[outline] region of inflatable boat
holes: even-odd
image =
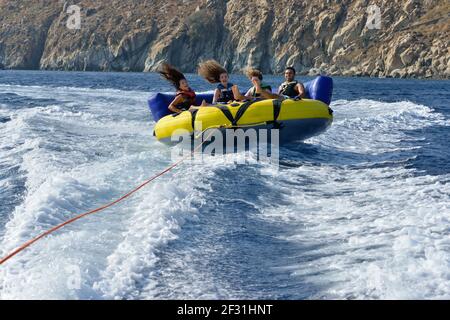
[[[289,99],[281,100],[275,99],[255,100],[201,107],[193,111],[187,111],[177,114],[173,114],[168,110],[168,106],[175,97],[174,94],[156,93],[148,101],[151,112],[156,123],[153,134],[159,141],[169,144],[176,144],[180,136],[187,135],[195,136],[210,129],[241,129],[245,130],[252,129],[279,129],[279,142],[284,143],[301,141],[324,132],[331,125],[333,118],[333,112],[329,106],[332,96],[333,82],[330,77],[320,76],[311,81],[304,83],[307,95],[305,99]],[[202,100],[212,103],[213,93],[197,94],[196,104],[200,105]]]

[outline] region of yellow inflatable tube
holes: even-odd
[[[209,128],[218,128],[261,127],[261,125],[268,127],[274,124],[278,124],[281,128],[294,125],[296,130],[289,130],[289,135],[298,135],[299,140],[319,133],[325,130],[331,123],[333,118],[332,111],[325,103],[317,100],[305,99],[299,100],[289,99],[281,101],[268,99],[264,100],[244,102],[236,102],[229,104],[220,104],[212,106],[199,107],[195,110],[191,111],[185,111],[176,115],[169,115],[162,118],[156,123],[154,130],[154,134],[159,141],[169,141],[172,136],[177,136],[180,129],[185,132],[192,133],[202,131]],[[296,136],[292,136],[289,140],[295,140]],[[303,128],[309,132],[301,132]],[[317,130],[313,129],[317,126]]]

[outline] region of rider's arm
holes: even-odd
[[[304,98],[306,97],[306,91],[304,85],[302,83],[298,83],[296,87],[298,94],[299,97]]]
[[[235,100],[240,101],[248,99],[247,95],[250,94],[247,92],[245,96],[242,95],[237,85],[234,85],[232,88],[232,90]]]
[[[216,104],[219,99],[220,93],[219,89],[215,89],[214,94],[213,100],[212,103],[215,104]]]
[[[169,110],[175,113],[181,113],[183,110],[177,108],[176,105],[182,102],[182,97],[180,96],[176,96],[174,100],[172,101],[168,107]]]

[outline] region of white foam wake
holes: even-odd
[[[310,298],[450,298],[449,271],[450,244],[448,240],[450,203],[449,175],[432,176],[404,166],[422,146],[425,138],[416,132],[433,125],[449,126],[449,120],[427,107],[408,102],[388,103],[368,100],[340,101],[333,102],[335,120],[329,131],[306,142],[316,148],[317,155],[309,158],[297,150],[286,150],[295,165],[276,171],[268,165],[260,164],[261,170],[243,177],[257,179],[267,185],[267,189],[284,195],[279,204],[271,202],[262,195],[257,209],[261,219],[274,224],[284,223],[290,232],[272,235],[294,244],[311,244],[311,250],[297,253],[298,263],[288,263],[278,267],[278,272],[286,272],[319,290],[309,292]],[[11,117],[10,121],[0,124],[1,171],[17,167],[16,173],[0,181],[1,190],[17,187],[17,180],[24,180],[24,197],[9,214],[0,236],[0,253],[4,254],[30,238],[77,213],[93,208],[119,196],[170,163],[169,150],[151,137],[152,121],[146,106],[147,93],[104,89],[29,87],[0,85],[0,92],[8,92],[32,99],[53,99],[50,105],[27,108],[0,107],[0,117]],[[0,272],[0,298],[63,299],[158,298],[161,285],[172,286],[174,297],[213,298],[228,297],[227,284],[198,265],[186,271],[186,280],[170,279],[163,285],[158,278],[158,263],[166,248],[185,231],[185,225],[198,219],[197,214],[211,190],[209,186],[222,166],[231,171],[235,167],[209,159],[204,164],[181,168],[144,189],[131,199],[116,207],[78,222],[43,240],[10,261]],[[224,186],[229,198],[234,198],[233,185]],[[198,270],[203,276],[192,278]]]

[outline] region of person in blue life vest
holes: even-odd
[[[226,69],[221,66],[217,61],[213,60],[208,60],[199,64],[198,70],[198,74],[210,83],[217,84],[217,86],[214,92],[213,100],[213,104],[222,103],[226,103],[234,101],[235,99],[232,89],[234,85],[229,80],[229,75]]]
[[[289,98],[297,99],[306,98],[306,93],[305,88],[303,84],[295,79],[296,70],[292,67],[287,67],[284,73],[285,78],[285,82],[281,84],[278,90],[278,94],[271,93],[266,91],[261,84],[261,82],[256,79],[252,80],[257,93],[259,93],[263,98],[270,99],[291,99]]]
[[[163,63],[158,73],[165,79],[171,83],[176,89],[176,94],[174,100],[169,104],[168,108],[171,112],[176,113],[180,113],[184,111],[189,110],[196,109],[195,104],[196,94],[190,87],[188,82],[185,77],[183,73],[182,73],[174,67],[167,63]],[[203,101],[202,106],[207,102]]]

